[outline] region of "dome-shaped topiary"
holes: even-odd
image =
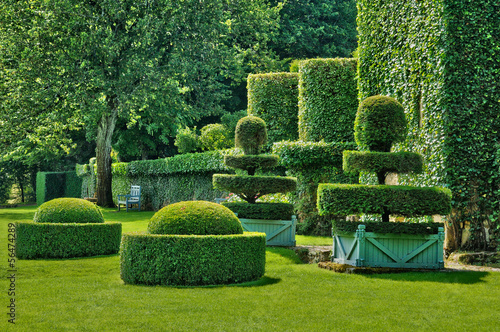
[[[401,142],[406,138],[407,125],[403,106],[393,98],[390,97],[377,95],[368,98],[360,103],[356,116],[354,129],[355,140],[359,147],[365,150],[384,152],[389,152],[393,143]]]
[[[34,222],[41,223],[104,223],[104,219],[101,210],[94,204],[85,200],[77,198],[57,198],[46,202],[39,206],[34,215]]]
[[[240,119],[237,124],[235,131],[235,147],[243,149],[245,155],[255,155],[259,154],[260,150],[267,140],[267,134],[266,123],[261,118],[253,116],[247,116]]]
[[[232,211],[222,205],[205,201],[185,201],[169,205],[158,211],[151,219],[148,225],[148,233],[153,234],[171,234],[194,235],[216,235],[243,234],[243,229],[240,221]]]

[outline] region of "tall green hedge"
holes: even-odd
[[[415,185],[436,185],[449,187],[453,194],[453,214],[447,219],[448,249],[455,249],[462,245],[462,249],[491,249],[500,244],[498,213],[500,179],[496,157],[500,119],[500,2],[496,0],[428,0],[395,2],[391,0],[359,0],[358,5],[359,62],[358,72],[360,100],[376,94],[392,96],[401,101],[405,109],[409,131],[406,141],[396,146],[396,150],[416,151],[424,156],[426,168],[424,177],[400,176],[400,182]],[[470,226],[471,236],[467,241],[462,241],[463,229]]]
[[[354,134],[353,125],[358,107],[356,75],[357,60],[353,59],[337,59],[316,59],[301,61],[299,65],[299,113],[298,117],[299,139],[305,141],[348,142],[354,142]]]
[[[72,197],[77,198],[81,197],[81,190],[82,180],[75,171],[70,171],[66,172],[38,172],[36,180],[36,193],[37,205],[40,205],[47,201],[61,197]]]
[[[158,210],[162,207],[171,203],[189,200],[205,200],[212,201],[217,197],[222,197],[229,193],[212,188],[212,175],[216,173],[234,173],[231,169],[225,166],[223,160],[225,155],[232,155],[236,154],[235,150],[219,150],[200,153],[194,153],[178,155],[163,159],[140,161],[135,161],[128,163],[113,163],[112,168],[112,191],[116,203],[117,195],[130,193],[130,185],[141,185],[141,205],[147,209]],[[95,168],[87,165],[77,165],[77,172],[83,181],[81,196],[93,196],[95,189]]]
[[[248,76],[247,84],[248,98],[248,114],[262,118],[267,123],[268,145],[283,140],[296,140],[298,136],[298,73],[268,73],[266,74],[252,74]]]

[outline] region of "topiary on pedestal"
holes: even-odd
[[[377,174],[379,185],[320,184],[318,191],[318,209],[321,214],[353,215],[362,214],[381,214],[383,223],[389,226],[389,215],[397,215],[411,217],[430,215],[448,215],[451,210],[451,193],[448,189],[436,187],[417,187],[397,185],[385,185],[385,180],[388,173],[422,173],[422,159],[419,154],[407,152],[390,153],[392,143],[403,141],[406,134],[406,122],[403,107],[393,98],[382,96],[374,96],[366,99],[360,104],[355,122],[355,135],[356,141],[361,151],[343,151],[343,167],[345,172],[371,172]],[[407,250],[405,258],[398,262],[397,254],[388,254],[395,262],[388,262],[386,266],[395,266],[413,258],[411,252],[419,253],[417,249],[408,250],[404,246],[411,242],[406,242],[401,248]],[[361,256],[365,254],[364,248],[365,242],[361,240],[370,227],[362,224],[356,236],[360,241],[358,250]],[[387,254],[391,251],[387,246],[398,247],[399,245],[382,244],[377,241],[376,247]],[[347,231],[337,224],[335,228],[336,233]],[[411,227],[401,227],[406,235],[411,233]],[[389,230],[398,226],[393,227],[381,227],[388,233],[395,233]],[[430,247],[433,240],[428,241],[421,248]],[[442,242],[440,237],[440,249],[435,249],[441,252],[442,261]],[[357,264],[364,264],[364,255],[360,260]],[[418,263],[414,262],[412,267],[417,267]]]
[[[46,202],[39,206],[34,215],[33,222],[17,222],[16,254],[18,258],[26,259],[43,258],[67,258],[114,254],[118,253],[121,237],[121,223],[105,223],[101,210],[94,203],[78,198],[58,198]]]
[[[255,174],[258,169],[275,167],[278,163],[278,156],[259,154],[267,139],[266,123],[261,119],[254,116],[248,116],[239,120],[235,132],[235,145],[243,150],[243,155],[225,156],[224,162],[227,166],[247,172],[247,175],[215,174],[213,178],[214,188],[231,192],[242,198],[247,203],[222,203],[242,218],[246,218],[270,220],[291,220],[293,213],[293,205],[286,203],[258,203],[257,200],[261,197],[268,194],[290,192],[296,190],[296,178],[275,176],[260,176]]]
[[[406,123],[403,106],[393,98],[384,96],[373,96],[364,100],[359,107],[355,122],[355,139],[361,151],[343,151],[343,167],[345,172],[372,172],[376,174],[379,182],[379,186],[358,185],[323,184],[318,191],[320,197],[318,204],[321,213],[354,214],[366,213],[371,214],[381,214],[383,222],[388,222],[390,214],[400,215],[409,217],[436,214],[445,215],[449,213],[451,208],[451,192],[447,189],[435,187],[425,188],[406,186],[391,186],[385,185],[385,179],[388,173],[422,173],[422,158],[418,153],[404,152],[390,153],[392,143],[403,141],[406,135]]]
[[[187,201],[177,203],[164,207],[151,218],[146,233],[136,233],[124,234],[120,251],[121,277],[126,283],[133,284],[162,285],[204,285],[238,283],[258,279],[265,273],[265,233],[244,233],[240,221],[232,211],[222,205],[205,201]]]

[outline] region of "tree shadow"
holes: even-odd
[[[478,271],[464,271],[450,270],[444,269],[446,270],[432,271],[418,271],[412,272],[390,273],[373,274],[365,275],[364,276],[369,279],[381,279],[397,281],[416,282],[425,282],[467,284],[474,284],[487,282],[483,279],[490,274],[490,272]]]

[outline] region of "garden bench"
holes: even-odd
[[[126,211],[128,212],[130,205],[130,209],[132,209],[132,205],[136,204],[138,207],[133,209],[141,210],[141,205],[140,201],[141,195],[141,186],[132,185],[131,187],[130,194],[123,195],[119,195],[117,196],[118,200],[118,211],[120,211],[120,205],[125,205],[126,207]]]

